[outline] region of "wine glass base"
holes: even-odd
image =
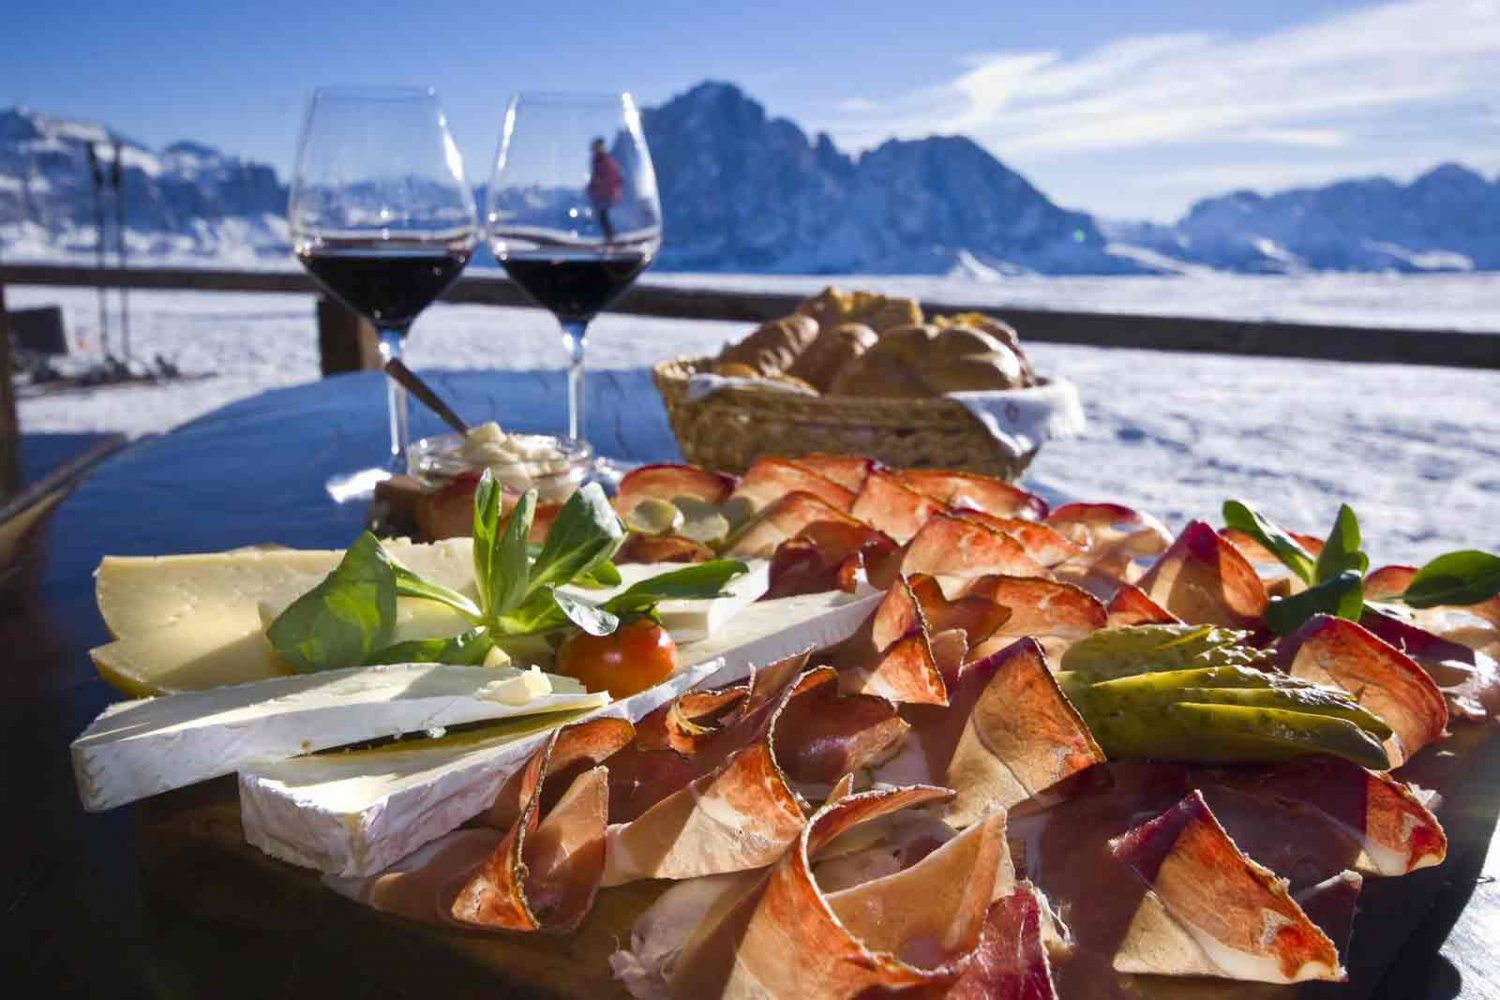
[[[371,467],[351,473],[334,476],[325,481],[325,491],[334,502],[340,504],[359,502],[367,502],[373,499],[376,487],[381,483],[391,478],[393,474],[388,468],[378,467]]]

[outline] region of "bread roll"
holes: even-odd
[[[935,317],[933,323],[943,328],[959,326],[968,327],[987,334],[1009,347],[1019,360],[1022,368],[1023,385],[1028,386],[1035,385],[1037,380],[1029,359],[1021,345],[1018,332],[1010,325],[996,318],[977,312],[970,312],[956,315]]]
[[[835,327],[820,330],[817,336],[792,366],[788,373],[803,380],[821,392],[826,392],[838,374],[866,353],[878,341],[877,333],[864,324],[846,323]]]
[[[830,286],[817,296],[804,301],[798,308],[798,313],[813,318],[821,330],[830,330],[848,323],[862,324],[880,335],[889,329],[921,323],[923,319],[920,307],[916,300],[908,298],[892,298],[877,294],[859,291],[847,293]]]
[[[964,326],[941,327],[935,324],[905,326],[884,332],[874,346],[835,378],[827,391],[831,394],[902,398],[932,397],[951,392],[997,390],[1024,386],[1025,374],[1020,358],[1011,348],[987,333]]]
[[[818,334],[819,326],[809,316],[794,315],[765,323],[740,342],[726,346],[716,360],[716,368],[733,365],[745,365],[761,376],[770,376],[787,371]]]

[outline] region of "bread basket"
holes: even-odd
[[[724,388],[697,399],[691,398],[688,381],[692,375],[710,371],[715,359],[681,357],[654,365],[653,376],[685,460],[698,466],[742,473],[758,456],[825,453],[867,456],[897,467],[935,467],[975,471],[1013,481],[1025,473],[1037,449],[1015,456],[963,404],[948,398],[898,399],[805,395],[752,387]]]

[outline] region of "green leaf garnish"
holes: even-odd
[[[551,587],[549,591],[558,608],[571,622],[590,635],[603,636],[612,634],[620,625],[619,616],[604,608]]]
[[[617,615],[644,614],[660,601],[671,599],[712,599],[723,595],[725,586],[732,580],[748,572],[748,565],[735,560],[714,560],[691,565],[638,582],[605,602],[603,608]]]
[[[1315,583],[1315,559],[1291,534],[1243,502],[1235,500],[1225,500],[1222,510],[1225,525],[1247,534],[1269,550],[1284,564],[1306,583]]]
[[[527,596],[548,586],[563,586],[580,575],[589,573],[613,556],[625,539],[625,530],[599,484],[590,483],[577,490],[562,507],[531,570]]]
[[[487,611],[492,605],[492,596],[489,588],[496,569],[500,515],[503,503],[503,489],[487,468],[479,480],[474,496],[472,557],[480,607]]]
[[[376,650],[388,645],[394,628],[397,592],[396,575],[387,553],[373,534],[364,531],[346,553],[338,566],[318,585],[292,603],[267,629],[267,636],[273,648],[295,670],[302,673],[360,665]]]
[[[599,563],[590,570],[575,577],[572,582],[573,586],[591,589],[601,589],[618,586],[622,583],[623,579],[617,566],[611,559]]]
[[[1267,626],[1281,636],[1293,632],[1314,615],[1327,614],[1358,622],[1364,607],[1362,574],[1353,570],[1346,570],[1301,592],[1284,598],[1272,598],[1263,616]]]
[[[369,665],[399,663],[436,663],[479,666],[483,664],[495,643],[484,628],[475,628],[454,637],[414,640],[392,644],[376,651],[364,662]]]
[[[521,603],[529,589],[530,573],[527,539],[533,523],[538,494],[536,490],[527,490],[509,514],[504,534],[494,543],[494,551],[488,561],[489,578],[487,589],[489,600],[485,606],[486,616],[492,619],[510,610]],[[476,552],[479,543],[476,536]]]
[[[1420,569],[1400,599],[1413,608],[1426,608],[1445,605],[1466,606],[1480,603],[1500,593],[1500,556],[1477,550],[1461,550],[1438,556]]]
[[[435,601],[446,605],[476,622],[482,618],[481,609],[466,595],[445,586],[429,581],[392,559],[391,563],[395,576],[397,597],[410,597]]]
[[[1361,535],[1357,517],[1348,504],[1342,504],[1333,527],[1317,559],[1314,570],[1316,582],[1323,582],[1336,577],[1348,570],[1363,575],[1368,568],[1369,558],[1361,549]]]

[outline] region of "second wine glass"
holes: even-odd
[[[487,201],[488,232],[492,250],[511,278],[534,300],[558,319],[569,356],[567,437],[581,441],[584,437],[584,360],[589,322],[636,279],[654,260],[662,239],[661,212],[654,170],[636,106],[630,94],[576,95],[521,93],[512,99],[506,113]]]

